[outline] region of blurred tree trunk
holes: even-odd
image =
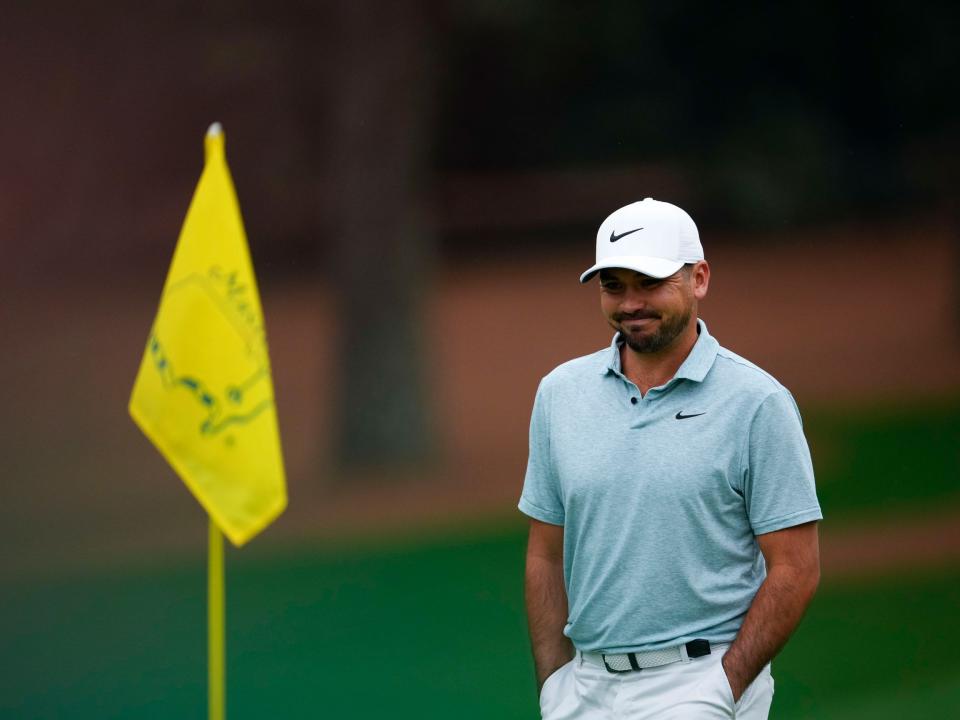
[[[429,459],[435,448],[427,380],[424,305],[434,251],[433,231],[427,206],[434,93],[432,19],[423,1],[381,3],[370,0],[341,2],[336,13],[339,31],[332,109],[334,216],[330,276],[336,295],[336,314],[339,325],[337,406],[334,416],[336,461],[343,467],[421,462]]]

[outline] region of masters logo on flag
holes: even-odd
[[[137,424],[164,456],[233,544],[242,545],[270,523],[286,506],[285,480],[262,310],[235,192],[226,162],[223,131],[215,124],[206,137],[206,164],[184,222],[128,408]]]

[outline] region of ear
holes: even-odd
[[[710,276],[710,268],[708,264],[704,259],[695,263],[691,271],[691,279],[694,295],[698,301],[703,300],[706,296],[708,291]]]

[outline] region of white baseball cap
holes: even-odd
[[[603,221],[597,233],[596,246],[596,263],[580,276],[581,283],[587,282],[602,268],[627,268],[655,278],[665,278],[675,273],[685,264],[704,260],[704,255],[697,228],[691,217],[682,209],[672,204],[647,198],[616,210]]]

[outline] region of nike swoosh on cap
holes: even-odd
[[[618,235],[615,231],[611,231],[610,242],[612,243],[616,242],[627,235],[631,234],[644,229],[643,226],[635,229],[624,232]]]

